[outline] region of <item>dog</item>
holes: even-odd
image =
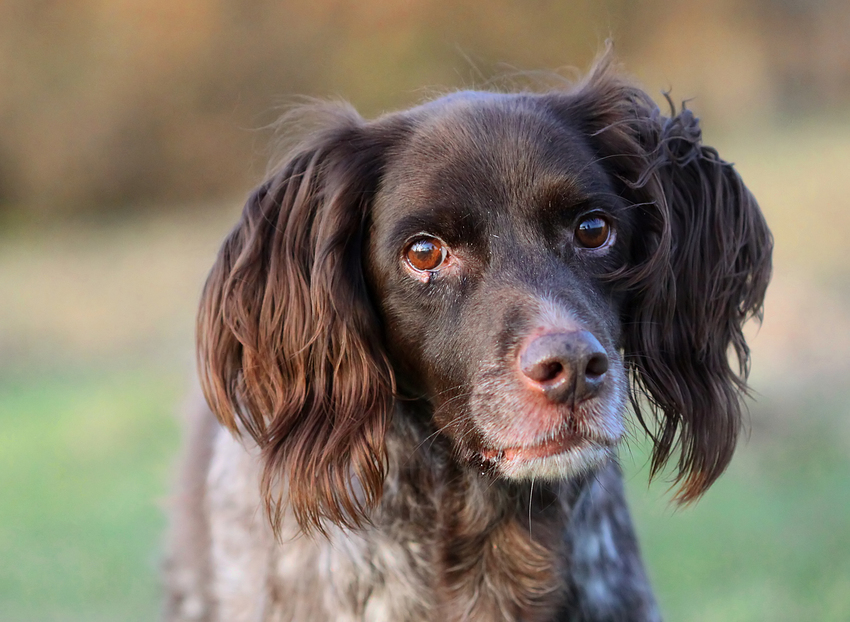
[[[240,220],[223,245],[203,291],[198,323],[199,374],[209,408],[197,410],[174,517],[167,578],[167,620],[266,621],[644,621],[660,619],[625,501],[616,450],[634,422],[652,436],[652,476],[673,458],[678,502],[698,499],[728,466],[738,436],[750,359],[741,325],[760,315],[771,269],[772,238],[759,207],[732,166],[702,142],[698,121],[686,107],[664,115],[643,90],[631,84],[608,54],[599,59],[585,78],[569,87],[541,92],[459,92],[367,122],[345,105],[312,105],[294,122],[312,128],[249,198]]]

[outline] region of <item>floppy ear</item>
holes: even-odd
[[[378,183],[390,135],[388,128],[366,124],[350,109],[331,110],[321,129],[295,149],[278,170],[249,197],[239,222],[224,243],[204,288],[198,322],[198,353],[200,373],[207,400],[221,422],[237,435],[247,432],[262,450],[263,465],[262,486],[268,514],[275,531],[279,531],[285,497],[302,529],[323,531],[324,520],[345,526],[361,525],[369,509],[380,500],[385,471],[384,439],[393,406],[394,377],[383,351],[377,319],[369,301],[361,264],[362,239],[369,206]]]
[[[702,144],[698,120],[686,108],[665,117],[646,94],[616,76],[609,54],[602,59],[583,85],[572,96],[570,108],[581,119],[603,165],[609,169],[621,194],[633,205],[635,229],[631,250],[632,264],[610,277],[625,293],[623,348],[632,377],[633,405],[644,428],[639,395],[644,395],[658,423],[651,472],[657,475],[678,443],[680,451],[676,481],[680,486],[676,499],[684,503],[698,498],[721,474],[731,459],[739,431],[749,365],[749,351],[742,332],[743,323],[753,315],[761,319],[763,301],[771,270],[772,238],[758,206],[731,164],[722,160],[714,149]],[[734,369],[729,361],[730,347],[738,360]]]

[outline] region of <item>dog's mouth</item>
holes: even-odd
[[[538,459],[546,458],[573,451],[580,451],[585,448],[605,446],[609,447],[611,443],[591,439],[570,429],[565,429],[555,435],[527,445],[510,446],[499,448],[484,448],[480,453],[484,460],[492,464],[503,464],[507,462],[528,462]]]

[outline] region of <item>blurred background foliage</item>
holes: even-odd
[[[256,176],[257,130],[275,118],[275,106],[291,93],[345,97],[368,116],[422,99],[422,87],[472,86],[505,69],[552,69],[570,65],[585,68],[606,37],[613,36],[628,68],[657,90],[669,89],[678,97],[696,97],[699,110],[716,127],[760,123],[790,114],[841,109],[850,91],[850,52],[845,44],[848,8],[839,0],[715,0],[711,2],[492,0],[486,4],[473,0],[334,1],[218,0],[3,0],[0,4],[0,195],[5,210],[58,214],[125,209],[130,204],[161,205],[162,201],[207,199],[244,189]]]
[[[692,509],[671,508],[664,483],[646,488],[645,448],[634,442],[623,454],[646,557],[668,620],[850,620],[850,252],[850,200],[844,183],[850,164],[850,7],[841,0],[594,1],[590,0],[359,0],[275,0],[0,0],[0,620],[151,620],[158,614],[157,570],[172,463],[180,445],[179,406],[192,389],[194,312],[203,278],[247,191],[260,180],[268,159],[269,125],[296,94],[347,99],[367,116],[409,105],[448,88],[487,87],[494,78],[527,70],[559,70],[570,77],[585,69],[610,36],[625,67],[655,96],[668,90],[702,117],[707,141],[734,163],[759,200],[776,235],[776,265],[763,327],[751,326],[754,394],[747,435],[728,474]]]

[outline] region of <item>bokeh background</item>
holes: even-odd
[[[850,190],[850,4],[840,0],[717,0],[709,1],[401,0],[0,0],[0,619],[7,621],[128,621],[156,619],[159,609],[158,569],[172,467],[180,445],[179,410],[193,383],[193,317],[203,278],[246,193],[265,171],[270,122],[296,94],[349,99],[367,116],[418,102],[445,88],[487,86],[493,77],[518,71],[585,69],[610,36],[625,67],[659,100],[666,89],[701,115],[706,141],[735,163],[762,206],[776,237],[775,272],[762,327],[750,326],[754,358],[748,432],[729,471],[695,508],[673,508],[664,482],[646,486],[646,448],[634,443],[623,455],[645,556],[668,621],[850,621]]]

